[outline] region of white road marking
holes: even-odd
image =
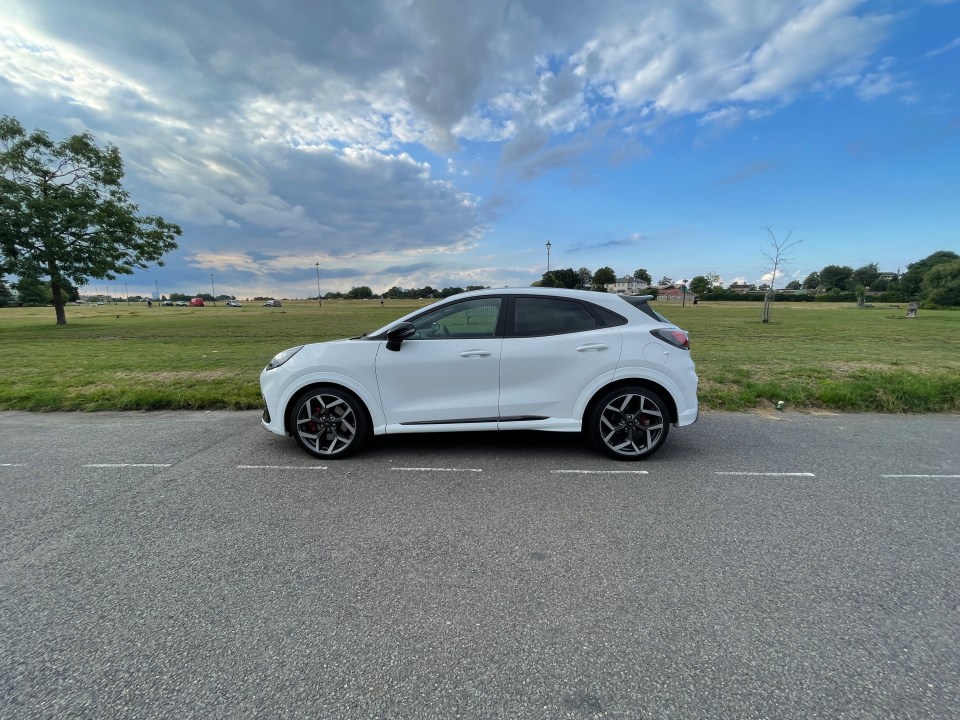
[[[0,467],[24,467],[25,465],[26,464],[12,463],[0,463]]]
[[[85,464],[81,467],[88,468],[166,468],[171,466],[171,464],[153,463],[113,463],[109,464]]]
[[[726,472],[718,471],[713,474],[724,476],[753,476],[776,477],[816,477],[815,473],[797,472],[742,472],[734,471]]]
[[[649,472],[644,470],[587,470],[565,469],[561,469],[559,470],[550,470],[551,474],[626,474],[649,475]]]
[[[882,478],[960,478],[960,474],[917,474],[891,474],[887,475],[881,475]]]
[[[237,465],[236,469],[257,469],[280,470],[327,470],[329,466],[291,466],[269,465]]]
[[[397,471],[432,472],[474,472],[479,473],[483,472],[482,469],[470,468],[449,468],[427,467],[395,467],[390,470]]]

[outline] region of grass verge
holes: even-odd
[[[257,376],[276,351],[298,344],[360,335],[426,303],[400,300],[381,305],[375,301],[327,301],[320,307],[308,302],[286,302],[283,308],[243,307],[169,308],[119,305],[68,308],[68,326],[56,327],[51,308],[0,308],[0,409],[41,411],[68,410],[253,409],[261,406]],[[702,303],[695,307],[655,302],[657,310],[691,333],[692,352],[701,381],[700,400],[703,409],[743,410],[769,407],[782,400],[790,408],[909,413],[960,411],[960,312],[923,311],[910,320],[897,308],[858,309],[842,305],[775,305],[771,324],[761,324],[759,303]]]

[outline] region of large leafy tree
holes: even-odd
[[[607,266],[598,269],[594,274],[592,280],[592,285],[595,290],[603,290],[606,285],[616,283],[617,278],[613,269]]]
[[[929,270],[923,277],[922,288],[927,301],[935,305],[956,307],[960,305],[960,259],[938,264]]]
[[[68,283],[86,284],[89,279],[115,280],[118,274],[132,274],[135,268],[146,268],[151,262],[162,265],[161,256],[177,247],[175,238],[182,233],[180,227],[157,216],[142,216],[121,183],[124,173],[119,149],[111,145],[101,148],[87,131],[55,143],[43,130],[27,133],[16,119],[5,115],[0,121],[0,272],[28,278],[48,277],[58,325],[66,324],[64,291]]]
[[[652,284],[652,280],[651,276],[648,271],[644,268],[639,268],[633,272],[633,276],[635,279],[643,281],[649,284]]]
[[[909,265],[907,270],[900,279],[900,288],[908,299],[919,297],[921,294],[924,277],[928,272],[938,265],[951,262],[960,258],[957,254],[951,251],[938,251],[923,259]]]

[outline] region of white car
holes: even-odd
[[[648,307],[650,296],[628,297],[604,293],[546,288],[504,288],[465,292],[422,308],[362,337],[293,347],[277,354],[261,373],[260,383],[265,405],[261,425],[277,435],[292,435],[307,453],[327,459],[346,457],[361,448],[371,435],[517,429],[585,433],[599,450],[617,459],[636,460],[652,455],[665,441],[671,424],[678,427],[694,423],[698,417],[697,376],[690,356],[688,334]]]
[[[241,307],[241,303],[239,301],[233,300],[227,300],[226,302],[226,306],[229,307]]]

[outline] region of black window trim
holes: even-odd
[[[588,312],[602,327],[593,329],[604,329],[622,326],[628,324],[629,320],[618,313],[608,308],[601,308],[622,319],[622,323],[615,325],[609,325],[601,314],[593,309],[601,307],[580,298],[573,298],[551,295],[544,295],[532,294],[511,294],[508,298],[506,317],[504,318],[503,337],[514,339],[545,337],[554,337],[562,335],[569,335],[583,332],[587,332],[591,330],[579,330],[546,334],[530,335],[516,335],[514,327],[514,315],[515,301],[520,298],[541,300],[546,299],[577,303],[584,307]]]

